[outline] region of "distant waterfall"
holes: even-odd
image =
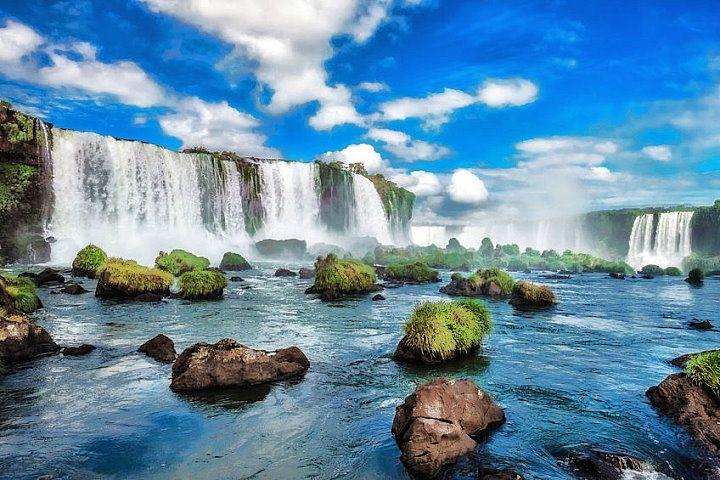
[[[682,260],[691,253],[691,222],[694,212],[668,212],[658,214],[645,214],[637,217],[634,221],[629,241],[629,250],[627,262],[637,269],[648,264],[655,264],[662,267],[681,266]]]
[[[356,174],[353,182],[354,212],[353,211],[351,230],[356,236],[366,236],[375,237],[380,243],[387,244],[392,243],[390,228],[390,223],[386,215],[380,198],[372,182],[366,178]]]

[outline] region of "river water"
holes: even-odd
[[[505,302],[489,302],[495,327],[477,358],[440,368],[404,367],[390,357],[402,334],[402,324],[418,301],[444,298],[438,291],[440,284],[386,290],[387,302],[371,302],[369,297],[326,304],[303,294],[309,281],[271,276],[277,265],[266,264],[251,272],[242,272],[245,282],[230,284],[223,301],[191,303],[175,299],[157,304],[134,304],[100,300],[89,294],[78,296],[41,294],[45,307],[38,319],[60,344],[92,343],[99,348],[86,357],[43,357],[0,379],[0,479],[34,479],[46,474],[56,478],[230,479],[351,478],[356,479],[407,478],[390,430],[395,408],[419,383],[440,375],[472,378],[505,409],[508,421],[470,456],[448,471],[447,478],[474,478],[478,465],[513,468],[531,478],[573,478],[556,458],[568,451],[600,448],[632,454],[645,459],[673,478],[691,478],[686,461],[695,454],[688,436],[654,411],[643,392],[677,370],[666,361],[680,354],[717,347],[718,331],[690,331],[685,324],[694,318],[716,321],[720,307],[720,279],[710,277],[703,288],[694,289],[678,278],[618,281],[598,274],[578,275],[569,280],[538,280],[554,287],[561,303],[552,311],[519,314]],[[298,345],[312,362],[305,379],[242,391],[224,391],[195,395],[178,395],[169,389],[171,368],[135,352],[139,345],[160,332],[172,337],[179,351],[198,341],[214,342],[228,336],[250,346],[269,349]]]

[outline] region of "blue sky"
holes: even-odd
[[[715,1],[610,1],[284,0],[139,0],[0,2],[0,95],[59,126],[148,141],[175,149],[196,144],[252,155],[273,156],[308,161],[318,158],[365,163],[369,170],[380,172],[418,194],[417,222],[468,223],[491,215],[542,216],[600,208],[680,203],[704,204],[720,196],[720,9]]]

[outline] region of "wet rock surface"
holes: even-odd
[[[315,269],[307,268],[301,268],[299,271],[299,277],[302,279],[310,279],[315,277],[316,273]]]
[[[275,277],[294,277],[298,275],[297,273],[285,268],[280,268],[279,270],[278,268],[274,274]]]
[[[32,359],[36,357],[58,352],[60,348],[53,340],[47,331],[24,316],[16,315],[0,319],[0,359],[3,363],[12,364]]]
[[[159,334],[146,342],[138,348],[138,352],[144,353],[159,362],[164,363],[173,363],[177,357],[173,341],[170,338],[163,334]]]
[[[92,345],[88,344],[82,344],[75,347],[71,346],[65,347],[62,352],[64,356],[81,356],[86,355],[90,353],[96,349],[96,347]]]
[[[638,458],[629,455],[613,453],[601,450],[591,450],[586,453],[571,455],[567,460],[570,470],[579,478],[590,480],[622,480],[625,470],[640,471],[647,470],[646,464]]]
[[[74,295],[78,295],[83,294],[89,292],[82,285],[76,284],[66,284],[60,291],[67,294]]]
[[[378,293],[372,297],[372,301],[382,301],[386,300],[386,297],[381,294]]]

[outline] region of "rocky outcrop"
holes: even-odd
[[[302,267],[304,268],[300,268],[299,273],[299,277],[302,279],[311,279],[315,277],[316,273],[315,269],[313,269]]]
[[[571,455],[567,460],[569,467],[577,477],[589,480],[622,480],[625,470],[640,471],[648,470],[646,464],[641,460],[635,457],[629,455],[612,453],[600,450],[590,450],[589,452],[576,455]]]
[[[20,315],[15,315],[0,319],[0,361],[6,364],[12,364],[32,359],[36,357],[58,352],[60,348],[45,329],[31,321],[27,317]]]
[[[173,341],[168,337],[163,334],[159,334],[146,342],[138,348],[138,352],[143,353],[161,363],[173,363],[177,357]]]
[[[518,281],[513,288],[510,304],[519,309],[543,309],[553,307],[557,302],[554,292],[548,287],[536,284],[526,281]]]
[[[505,422],[504,411],[494,403],[490,397],[471,380],[453,380],[437,379],[420,386],[397,407],[392,427],[392,433],[402,452],[401,459],[411,474],[423,477],[435,477],[442,468],[474,450],[477,444],[473,437],[478,438],[485,435]]]
[[[686,366],[688,361],[693,358],[693,357],[702,353],[703,354],[714,352],[720,352],[720,350],[709,350],[700,352],[681,355],[669,361],[673,365],[684,369]]]
[[[688,322],[688,326],[690,329],[701,330],[709,330],[713,328],[713,326],[711,322],[707,320],[701,321],[695,319],[692,321]]]
[[[720,454],[720,402],[716,394],[695,382],[685,373],[671,374],[657,386],[649,388],[646,393],[652,405],[659,411],[673,420],[687,431],[697,442],[704,451],[713,454]]]
[[[24,272],[19,275],[19,277],[23,277],[31,279],[37,287],[63,284],[65,280],[64,276],[57,270],[50,268],[45,268],[39,273]]]
[[[511,469],[499,469],[481,468],[478,472],[477,480],[524,480],[524,476]]]
[[[198,343],[183,351],[173,365],[171,389],[178,391],[188,391],[214,388],[245,387],[302,376],[307,370],[310,364],[303,352],[297,346],[270,352],[249,348],[231,339],[224,339],[214,344]]]
[[[285,268],[280,268],[279,270],[278,268],[274,274],[275,277],[294,277],[298,275],[297,273]]]
[[[97,348],[95,346],[88,344],[82,344],[76,347],[65,347],[62,352],[64,356],[83,356],[89,354]]]

